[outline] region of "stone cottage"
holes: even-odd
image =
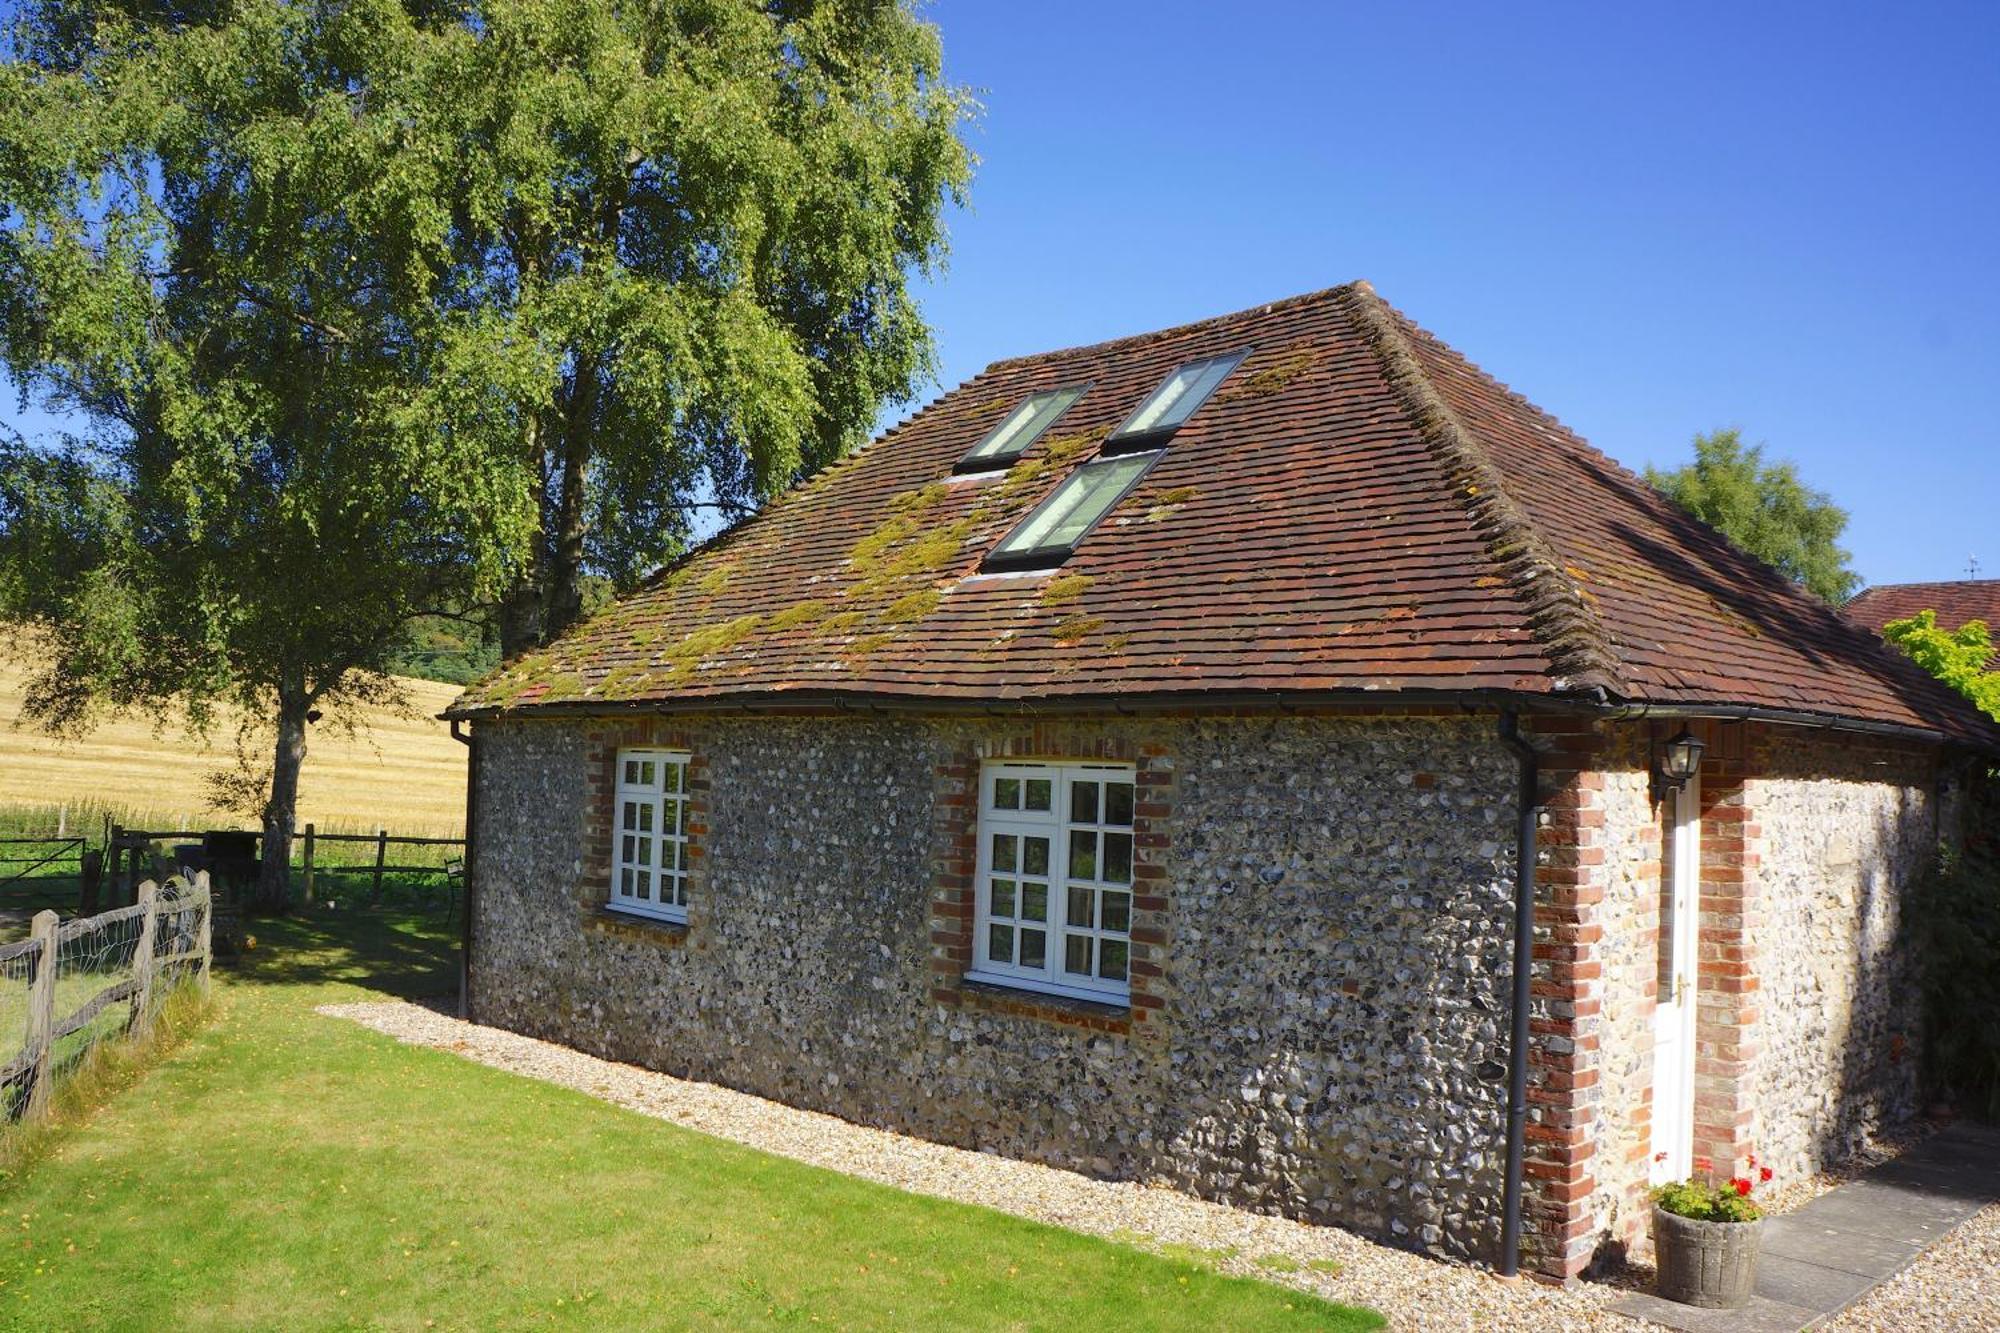
[[[1357,284],[1152,334],[997,363],[554,644],[467,691],[450,713],[474,741],[468,1002],[477,1020],[908,1133],[1361,1230],[1440,1254],[1565,1277],[1644,1236],[1644,1189],[1705,1155],[1725,1167],[1754,1151],[1789,1176],[1840,1156],[1913,1111],[1917,1035],[1898,898],[1939,840],[1954,763],[1995,733],[1867,633],[1752,561]]]

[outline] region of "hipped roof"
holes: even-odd
[[[1263,695],[1500,695],[1584,704],[1746,710],[1915,730],[1991,746],[1995,733],[1969,706],[1861,628],[1664,500],[1657,492],[1385,303],[1363,282],[1155,333],[996,363],[550,646],[509,665],[464,693],[452,715],[839,699],[922,704],[1185,700]],[[1246,348],[1250,354],[1167,445],[1160,461],[1058,571],[982,576],[981,559],[1179,364]],[[953,465],[1029,393],[1086,382],[1090,388],[1011,470],[954,479]]]

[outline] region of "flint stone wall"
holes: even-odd
[[[1235,1204],[1373,1232],[1438,1253],[1489,1258],[1498,1236],[1515,766],[1488,717],[1126,720],[1071,725],[1082,754],[1094,735],[1146,747],[1174,772],[1165,862],[1168,909],[1161,1007],[1121,1032],[937,999],[931,937],[940,772],[969,755],[998,753],[1012,731],[1004,721],[839,718],[674,720],[707,768],[706,824],[688,931],[606,930],[592,917],[604,889],[584,882],[587,767],[613,723],[522,719],[480,724],[473,996],[476,1018],[590,1051],[948,1143],[1116,1177],[1161,1183]]]
[[[1755,1102],[1758,1120],[1757,1152],[1781,1177],[1795,1179],[1853,1154],[1918,1111],[1920,1004],[1903,909],[1905,890],[1936,854],[1938,826],[1934,802],[1935,758],[1930,752],[1771,728],[1758,774],[1745,785],[1748,802],[1761,831],[1760,866],[1765,907],[1759,957],[1762,1041]]]

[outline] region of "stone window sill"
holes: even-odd
[[[963,978],[956,989],[961,1003],[967,1007],[1119,1035],[1129,1034],[1133,1011],[1125,1005],[1080,999]]]
[[[689,933],[689,924],[620,911],[601,904],[586,910],[584,920],[585,927],[593,932],[618,938],[657,944],[668,947],[679,947],[686,944]]]

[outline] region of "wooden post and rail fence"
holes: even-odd
[[[11,1112],[31,1121],[46,1116],[58,1068],[82,1057],[95,1043],[123,1032],[142,1038],[149,1034],[173,979],[184,975],[206,995],[212,977],[214,901],[206,871],[190,879],[172,878],[164,892],[150,879],[139,886],[135,904],[64,922],[52,909],[36,913],[29,938],[0,948],[0,1001],[26,1000],[21,1049],[0,1069],[0,1087],[14,1092],[6,1101]],[[101,1025],[98,1018],[123,1001],[130,1009],[123,1023]],[[60,1043],[79,1034],[85,1039],[57,1057]]]
[[[98,907],[98,877],[114,902],[129,900],[141,875],[157,868],[150,865],[156,844],[201,843],[207,870],[217,878],[219,889],[235,886],[255,877],[256,848],[263,835],[253,831],[140,830],[113,824],[107,836],[101,877],[84,876],[83,909],[90,912]],[[370,874],[372,896],[379,899],[386,874],[442,873],[455,886],[461,863],[449,860],[442,865],[393,864],[388,860],[390,847],[466,847],[464,838],[393,835],[385,828],[369,834],[320,833],[312,822],[305,824],[298,838],[302,851],[302,901],[315,903],[320,879],[329,875]],[[327,863],[321,854],[323,844],[365,844],[375,849],[372,863]]]

